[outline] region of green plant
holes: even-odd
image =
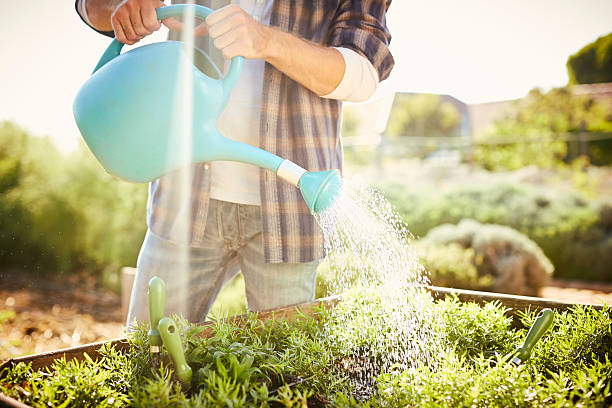
[[[461,121],[461,115],[453,104],[444,100],[440,95],[428,94],[401,94],[397,94],[389,117],[385,135],[394,138],[405,136],[455,136],[458,132],[458,128]]]
[[[489,303],[481,306],[471,303],[462,303],[455,297],[428,303],[423,312],[432,315],[437,331],[430,343],[433,351],[428,359],[377,370],[368,399],[348,385],[347,378],[356,376],[362,368],[375,371],[376,367],[344,365],[346,359],[363,364],[371,361],[356,353],[358,349],[342,347],[342,338],[351,335],[353,329],[368,331],[375,336],[386,324],[383,310],[372,306],[380,306],[381,294],[375,290],[365,290],[348,299],[333,313],[320,308],[313,317],[298,315],[295,321],[279,320],[259,321],[255,315],[233,322],[218,320],[211,327],[192,326],[177,318],[188,362],[196,370],[190,388],[185,390],[174,380],[171,366],[165,356],[157,369],[151,369],[146,325],[136,326],[129,337],[130,350],[120,351],[106,344],[99,351],[100,357],[94,360],[86,355],[81,362],[59,359],[48,369],[36,371],[29,365],[21,363],[0,372],[0,392],[33,406],[172,407],[260,407],[281,406],[299,408],[315,402],[327,402],[336,407],[399,407],[414,406],[553,407],[582,406],[605,407],[612,402],[610,383],[612,364],[609,357],[612,352],[610,309],[597,310],[577,306],[556,316],[553,326],[534,348],[531,359],[518,366],[511,363],[508,356],[524,339],[527,328],[512,329],[512,319],[501,304]],[[351,313],[361,310],[362,315],[352,328],[347,328],[343,310]],[[536,313],[527,311],[519,316],[523,324],[530,325]],[[359,347],[368,347],[373,351],[382,350],[380,343],[364,341]],[[201,336],[202,330],[210,330],[210,337]]]
[[[495,122],[491,131],[477,136],[480,141],[495,141],[501,139],[511,139],[508,143],[480,144],[475,147],[473,158],[475,162],[490,170],[499,170],[516,169],[530,165],[535,165],[542,168],[566,168],[566,163],[576,158],[578,154],[572,152],[572,148],[565,139],[572,136],[577,139],[580,133],[612,133],[612,120],[609,103],[593,99],[586,95],[574,94],[571,88],[556,88],[544,93],[537,89],[531,90],[528,96],[516,102],[512,111],[503,118]],[[589,142],[589,155],[591,163],[599,165],[608,165],[612,163],[612,145],[609,140]]]
[[[477,261],[476,266],[479,277],[492,279],[488,289],[497,292],[527,295],[537,295],[541,287],[546,284],[554,269],[550,262],[535,243],[519,232],[509,227],[491,224],[481,224],[471,219],[464,219],[458,225],[446,224],[434,228],[423,238],[422,243],[442,245],[454,244],[473,249]]]
[[[69,156],[63,156],[48,139],[32,137],[16,126],[8,122],[1,122],[0,127],[0,261],[3,265],[40,273],[68,273],[84,269],[92,273],[98,273],[118,282],[119,266],[134,265],[146,229],[145,220],[146,186],[122,182],[106,173],[83,145]]]
[[[381,186],[381,190],[400,214],[413,234],[422,237],[435,227],[447,223],[456,224],[466,217],[482,223],[508,226],[524,234],[536,243],[555,266],[555,276],[585,280],[612,281],[612,270],[607,266],[612,264],[612,257],[610,233],[609,199],[592,202],[577,193],[560,192],[549,188],[505,183],[488,185],[466,185],[447,190],[414,190],[407,186],[397,184]]]
[[[427,272],[432,285],[456,288],[460,288],[476,290],[483,290],[490,289],[493,281],[493,275],[479,275],[478,267],[481,262],[481,258],[475,255],[474,249],[470,248],[465,248],[458,244],[453,243],[449,245],[436,245],[417,242],[420,260]]]

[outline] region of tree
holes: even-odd
[[[586,84],[612,82],[612,33],[601,37],[584,47],[575,54],[569,57],[566,65],[568,72],[570,84]]]
[[[410,95],[402,94],[397,94],[391,111],[387,127],[385,134],[390,137],[409,136],[453,136],[457,134],[461,119],[461,115],[451,103],[442,100],[439,95],[425,94]]]
[[[552,168],[564,164],[568,159],[568,143],[565,139],[577,138],[581,132],[612,132],[612,117],[609,104],[597,101],[585,95],[574,95],[569,88],[557,88],[543,94],[539,89],[532,90],[527,97],[516,102],[515,112],[494,123],[493,131],[484,136],[484,140],[512,139],[508,144],[480,145],[475,149],[475,160],[489,169],[515,169],[529,165],[536,165],[542,168]],[[590,143],[588,154],[598,164],[612,164],[612,147],[609,139]]]

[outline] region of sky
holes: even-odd
[[[474,103],[519,98],[535,87],[545,89],[566,84],[568,79],[565,64],[568,57],[593,40],[612,31],[612,0],[394,0],[387,15],[388,25],[392,35],[391,48],[396,63],[390,78],[381,84],[380,91],[426,92],[452,95],[468,103]],[[0,120],[12,120],[35,136],[49,136],[64,152],[74,149],[80,136],[72,115],[72,102],[79,88],[87,79],[100,56],[111,40],[87,28],[75,14],[73,0],[0,0],[0,11],[3,21],[0,28]],[[160,32],[148,41],[162,41],[166,33]]]

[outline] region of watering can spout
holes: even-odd
[[[340,174],[338,170],[329,170],[313,172],[309,172],[289,160],[284,160],[280,165],[277,171],[277,175],[281,178],[299,188],[302,195],[311,212],[314,214],[327,210],[335,201],[339,195],[342,183]]]
[[[305,173],[300,180],[299,187],[303,197],[313,214],[319,213],[324,211],[331,207],[339,195],[342,184],[340,174],[338,170],[326,170],[328,171],[309,172]]]

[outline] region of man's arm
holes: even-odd
[[[253,59],[263,59],[294,80],[320,96],[329,94],[338,86],[344,74],[345,66],[344,58],[338,50],[316,44],[275,28],[266,26],[256,21],[246,12],[236,5],[229,5],[210,14],[206,20],[209,34],[213,37],[215,46],[221,50],[225,58],[231,58],[235,56],[242,56]]]
[[[131,45],[136,43],[146,36],[161,28],[161,24],[156,15],[156,9],[165,5],[162,0],[77,0],[77,10],[83,19],[90,22],[93,28],[101,32],[113,32],[120,42]],[[182,29],[182,24],[175,19],[170,18],[162,21],[165,26],[172,30],[178,30]]]

